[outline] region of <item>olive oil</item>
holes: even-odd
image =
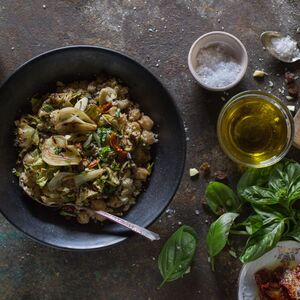
[[[218,123],[218,131],[219,139],[223,148],[232,159],[247,165],[258,166],[269,160],[277,157],[283,152],[289,142],[290,129],[288,127],[287,116],[279,104],[274,101],[267,100],[262,97],[248,95],[243,97],[237,101],[233,99],[232,103],[227,106]]]

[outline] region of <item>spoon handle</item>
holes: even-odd
[[[151,240],[152,241],[161,239],[160,238],[160,236],[158,234],[151,231],[138,225],[132,223],[116,216],[106,212],[99,210],[94,212],[96,213],[111,220],[112,221],[122,225],[139,234]]]

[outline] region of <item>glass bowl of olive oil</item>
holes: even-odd
[[[224,152],[234,161],[245,166],[257,168],[269,166],[276,163],[286,155],[292,144],[294,132],[294,125],[292,115],[288,109],[278,98],[271,94],[260,91],[254,91],[250,90],[237,94],[226,103],[221,112],[218,119],[217,130],[219,142]]]

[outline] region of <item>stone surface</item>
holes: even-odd
[[[282,87],[285,66],[299,75],[299,64],[287,66],[275,60],[262,49],[259,39],[260,32],[267,30],[278,30],[300,38],[295,32],[300,23],[299,0],[258,0],[254,1],[222,0],[195,1],[191,0],[162,0],[158,1],[124,0],[74,0],[32,1],[0,0],[0,81],[6,77],[22,63],[36,55],[56,47],[75,44],[89,44],[112,48],[129,55],[147,67],[159,77],[172,94],[182,113],[187,129],[187,158],[185,172],[179,189],[170,206],[177,211],[173,217],[163,215],[151,228],[163,237],[159,242],[151,243],[137,236],[109,250],[83,253],[62,251],[41,245],[24,236],[0,216],[0,299],[185,299],[236,299],[238,276],[241,264],[226,251],[216,259],[216,273],[211,273],[207,260],[205,238],[208,226],[206,220],[212,220],[203,210],[200,203],[208,180],[201,177],[191,181],[188,174],[189,167],[199,167],[205,160],[211,164],[211,174],[218,170],[226,170],[231,184],[235,183],[238,173],[237,167],[225,157],[218,145],[215,130],[218,113],[224,103],[221,97],[228,99],[234,94],[245,89],[264,89],[284,98],[277,89]],[[187,65],[187,55],[192,42],[205,32],[222,29],[239,37],[247,48],[250,60],[248,71],[243,81],[228,94],[207,92],[200,88],[190,74]],[[157,288],[161,280],[156,260],[163,242],[179,226],[178,222],[193,226],[199,234],[200,242],[191,272],[182,279],[167,285],[161,289]],[[252,72],[258,68],[272,74],[264,80],[259,81],[252,78]],[[297,158],[297,151],[293,150],[290,156]],[[274,87],[269,87],[268,80],[274,82]],[[194,210],[200,210],[198,216]]]

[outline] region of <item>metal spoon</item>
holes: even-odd
[[[51,206],[44,203],[36,198],[35,198],[26,190],[24,190],[31,198],[44,206],[55,208],[60,208],[63,206],[70,206],[75,208],[79,210],[84,210],[90,212],[91,214],[95,213],[102,216],[131,230],[151,240],[152,241],[157,240],[161,239],[160,238],[159,234],[153,232],[136,224],[135,224],[123,219],[104,211],[100,210],[96,211],[85,207],[81,207],[71,203],[67,203],[63,205],[51,205]]]
[[[151,240],[152,241],[157,240],[161,239],[160,238],[159,234],[153,232],[147,229],[136,224],[130,222],[124,219],[118,217],[107,212],[100,210],[95,211],[88,208],[78,206],[69,203],[64,206],[70,206],[74,207],[79,210],[83,210],[87,211],[91,213],[95,213],[104,217],[129,229]]]
[[[272,39],[275,38],[283,38],[288,36],[285,36],[279,32],[273,31],[266,31],[261,34],[260,38],[263,45],[273,57],[277,58],[277,59],[286,63],[291,63],[300,60],[300,51],[297,51],[299,52],[295,54],[295,56],[288,57],[281,55],[274,51],[273,47],[272,46]]]
[[[98,210],[99,211],[94,211],[95,213],[107,218],[108,219],[119,224],[124,226],[133,231],[151,240],[152,241],[157,240],[161,239],[160,238],[159,234],[153,232],[147,229],[135,224],[130,222],[111,214],[104,211]]]

